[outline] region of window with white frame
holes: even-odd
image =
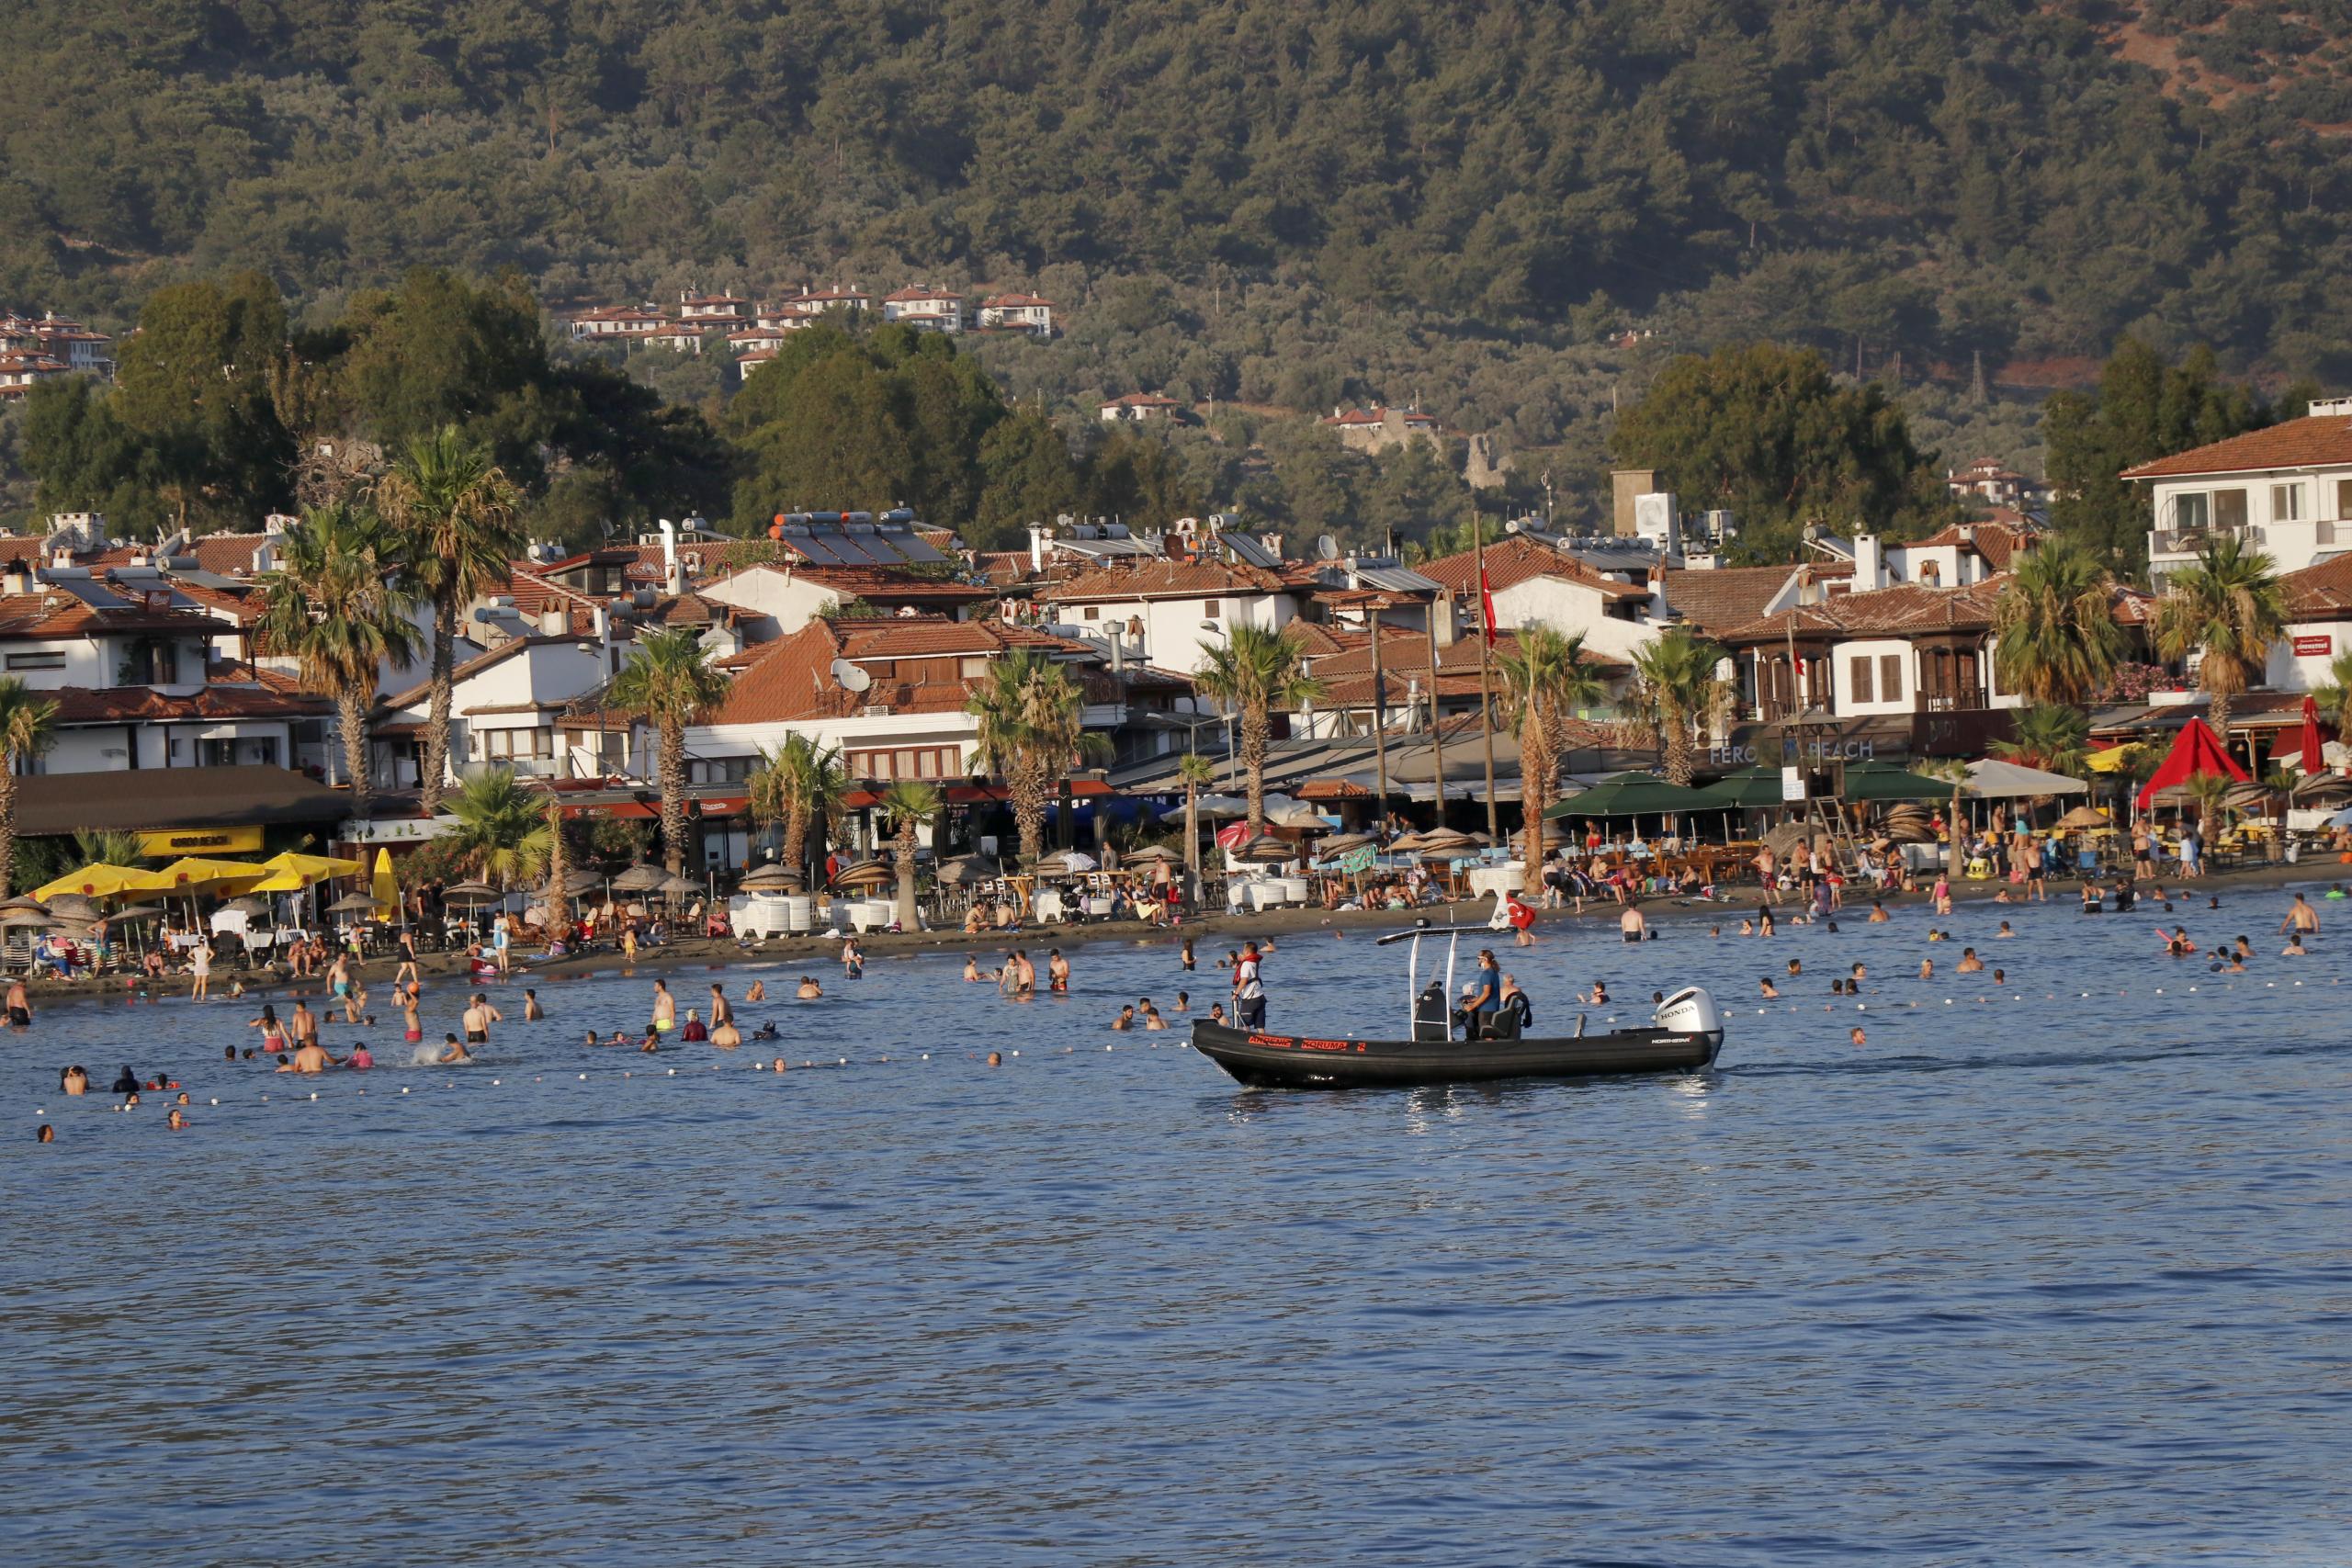
[[[2303,487],[2301,483],[2273,484],[2270,490],[2271,517],[2274,522],[2301,521],[2304,517]]]

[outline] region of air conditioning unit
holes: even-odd
[[[866,717],[888,716],[892,711],[891,705],[885,703],[864,705],[860,710],[860,716]]]

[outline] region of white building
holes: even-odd
[[[570,321],[571,335],[576,340],[591,341],[619,340],[644,340],[663,330],[669,324],[667,316],[648,307],[616,306],[592,310],[575,314]]]
[[[885,321],[901,322],[917,329],[937,331],[951,334],[960,333],[963,326],[963,297],[922,283],[895,291],[885,297],[882,305]]]
[[[1039,339],[1054,336],[1056,306],[1053,302],[1028,293],[1012,292],[991,296],[983,301],[977,315],[980,328],[1025,333]]]
[[[2148,536],[2151,581],[2160,589],[2166,573],[2195,561],[2199,545],[2212,536],[2232,535],[2268,555],[2278,571],[2291,572],[2330,558],[2352,544],[2352,397],[2313,400],[2306,416],[2124,469],[2121,478],[2147,488],[2154,523]]]
[[[1099,418],[1105,423],[1148,423],[1155,420],[1165,422],[1172,419],[1182,406],[1176,400],[1154,393],[1136,392],[1105,401],[1099,410]]]
[[[1035,599],[1069,634],[1120,643],[1122,658],[1190,674],[1206,665],[1210,653],[1237,625],[1277,631],[1298,615],[1303,592],[1271,570],[1202,558],[1186,560],[1136,558],[1094,568],[1040,592]]]

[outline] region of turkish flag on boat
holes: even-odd
[[[1497,637],[1497,616],[1486,570],[1482,561],[1479,567],[1479,593],[1481,605],[1482,635],[1490,649],[1495,643]]]

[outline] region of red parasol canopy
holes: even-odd
[[[1215,840],[1219,846],[1229,849],[1235,848],[1247,841],[1250,836],[1250,827],[1246,820],[1238,820],[1216,831]]]
[[[2317,774],[2324,769],[2324,743],[2314,698],[2307,694],[2302,701],[2301,722],[2296,728],[2280,732],[2273,743],[2270,758],[2273,762],[2294,761],[2305,773]]]
[[[2179,733],[2161,765],[2135,796],[2140,808],[2146,810],[2157,791],[2183,784],[2194,777],[2208,774],[2221,775],[2238,782],[2245,782],[2249,775],[2231,759],[2213,731],[2200,718],[2192,718]]]

